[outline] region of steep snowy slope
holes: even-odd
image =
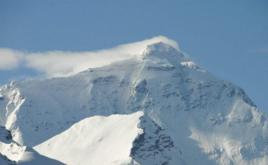
[[[205,70],[201,68],[183,54],[180,50],[164,42],[150,44],[142,53],[129,59],[98,68],[92,68],[70,77],[39,80],[32,80],[17,82],[1,87],[0,92],[0,124],[10,130],[14,141],[21,145],[32,147],[45,156],[73,165],[80,164],[87,165],[91,162],[98,162],[97,164],[129,164],[152,165],[193,165],[198,164],[213,165],[217,164],[226,165],[232,164],[245,165],[249,164],[258,165],[268,164],[268,122],[267,115],[257,109],[253,102],[249,99],[242,89],[228,82],[218,79]]]
[[[49,165],[63,165],[59,161],[53,160],[39,154],[36,151],[25,146],[22,146],[13,141],[10,132],[3,127],[0,127],[0,165],[17,165],[15,164],[24,165]]]
[[[142,130],[137,127],[139,123],[139,119],[142,115],[142,112],[138,112],[128,115],[112,115],[108,117],[95,116],[87,118],[75,124],[70,128],[62,133],[35,147],[36,150],[43,154],[68,164],[83,165],[83,164],[110,165],[127,164],[131,162],[130,152],[132,147],[133,142],[137,136],[142,133]]]

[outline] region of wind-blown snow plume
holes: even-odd
[[[0,49],[0,70],[8,70],[13,69],[19,66],[20,63],[22,59],[22,53],[11,49],[1,48]]]
[[[24,54],[22,55],[18,56],[22,58],[14,58],[13,56],[17,57],[16,54],[9,53],[13,50],[6,51],[10,54],[5,55],[4,59],[15,66],[19,65],[19,60],[21,63],[24,59],[26,67],[31,68],[45,74],[50,77],[59,76],[68,76],[90,68],[94,68],[99,67],[110,64],[114,62],[132,58],[141,55],[142,51],[146,49],[146,46],[154,43],[161,42],[166,43],[173,46],[174,48],[179,49],[178,44],[174,41],[167,38],[163,36],[159,36],[153,38],[141,41],[128,44],[124,44],[113,48],[95,51],[76,52],[60,51],[54,51],[35,53],[24,53],[18,52],[17,54]],[[1,63],[6,64],[8,62],[0,62],[0,70],[1,68]],[[12,63],[13,58],[18,61]]]
[[[268,165],[268,118],[267,114],[259,110],[241,88],[226,81],[217,78],[200,67],[169,43],[163,43],[163,38],[159,40],[149,40],[152,44],[144,48],[148,41],[120,46],[110,50],[100,51],[92,55],[113,56],[119,55],[118,60],[132,58],[102,67],[116,59],[112,58],[104,63],[96,64],[96,59],[84,63],[91,54],[75,54],[71,56],[83,56],[83,59],[69,59],[67,67],[62,64],[67,61],[62,61],[67,54],[61,54],[62,58],[52,54],[39,54],[41,60],[31,61],[32,54],[27,56],[26,62],[36,64],[35,68],[46,73],[73,73],[83,68],[76,67],[83,64],[87,67],[98,67],[100,68],[89,69],[71,76],[60,78],[17,81],[0,87],[0,124],[2,128],[2,141],[0,133],[0,160],[6,156],[8,160],[15,161],[22,160],[20,156],[13,155],[20,152],[24,161],[25,150],[16,153],[21,148],[13,145],[12,141],[20,146],[32,149],[33,158],[56,162],[73,165],[103,164],[108,165],[118,164],[139,165],[165,164],[174,165],[196,164],[215,165]],[[44,60],[46,57],[54,57],[55,59]],[[31,165],[40,164],[30,160]],[[9,138],[12,142],[6,145]],[[36,157],[35,152],[42,155]],[[57,65],[63,65],[58,68]]]

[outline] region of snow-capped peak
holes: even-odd
[[[178,62],[185,58],[183,54],[176,48],[169,44],[162,42],[157,42],[159,43],[154,43],[149,45],[148,44],[146,48],[143,52],[142,57],[145,58],[149,58],[153,57],[156,58],[165,59],[171,62],[177,61]]]
[[[116,60],[101,66],[92,68],[68,77],[38,80],[32,80],[17,82],[11,86],[0,87],[0,111],[1,125],[10,130],[13,140],[20,146],[27,146],[46,156],[71,165],[85,165],[100,162],[111,164],[144,165],[158,164],[183,165],[187,164],[226,165],[232,164],[243,165],[268,165],[268,115],[257,109],[242,89],[228,82],[219,79],[201,69],[178,49],[168,42],[162,42],[162,37],[160,41],[140,42],[133,45],[134,54],[127,49],[117,48],[128,55],[132,54],[131,58]],[[10,156],[7,152],[0,149],[0,155]],[[114,150],[115,144],[121,144]],[[130,48],[128,44],[125,48]]]

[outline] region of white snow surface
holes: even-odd
[[[20,145],[13,141],[12,136],[9,131],[4,128],[5,127],[0,127],[0,165],[13,165],[17,164],[22,165],[64,165],[61,162],[51,159],[39,154],[34,150],[25,146]]]
[[[95,116],[84,119],[73,125],[68,129],[62,133],[57,135],[35,147],[34,148],[40,153],[49,157],[59,160],[64,163],[67,164],[83,165],[84,164],[109,165],[127,164],[131,163],[130,151],[131,151],[133,141],[134,141],[137,136],[142,133],[142,129],[138,128],[139,120],[143,113],[144,112],[136,112],[129,115],[111,115],[107,117],[99,116]]]
[[[152,165],[193,165],[197,164],[212,165],[268,165],[268,119],[266,114],[258,109],[242,89],[231,83],[217,78],[193,62],[178,49],[168,43],[156,42],[147,46],[142,55],[121,61],[118,61],[102,67],[92,68],[68,77],[20,81],[5,85],[0,88],[0,124],[11,132],[12,140],[20,146],[32,147],[42,155],[69,165],[107,164]],[[4,156],[10,155],[6,150],[0,148],[0,154]]]

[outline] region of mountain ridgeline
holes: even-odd
[[[185,56],[180,50],[165,42],[157,42],[146,46],[142,54],[135,57],[96,68],[90,68],[72,76],[30,80],[15,82],[0,87],[0,160],[9,164],[21,164],[25,163],[37,165],[34,161],[41,160],[46,164],[91,165],[229,165],[268,165],[268,119],[266,114],[258,109],[242,89],[231,83],[217,78],[193,62],[190,58]]]

